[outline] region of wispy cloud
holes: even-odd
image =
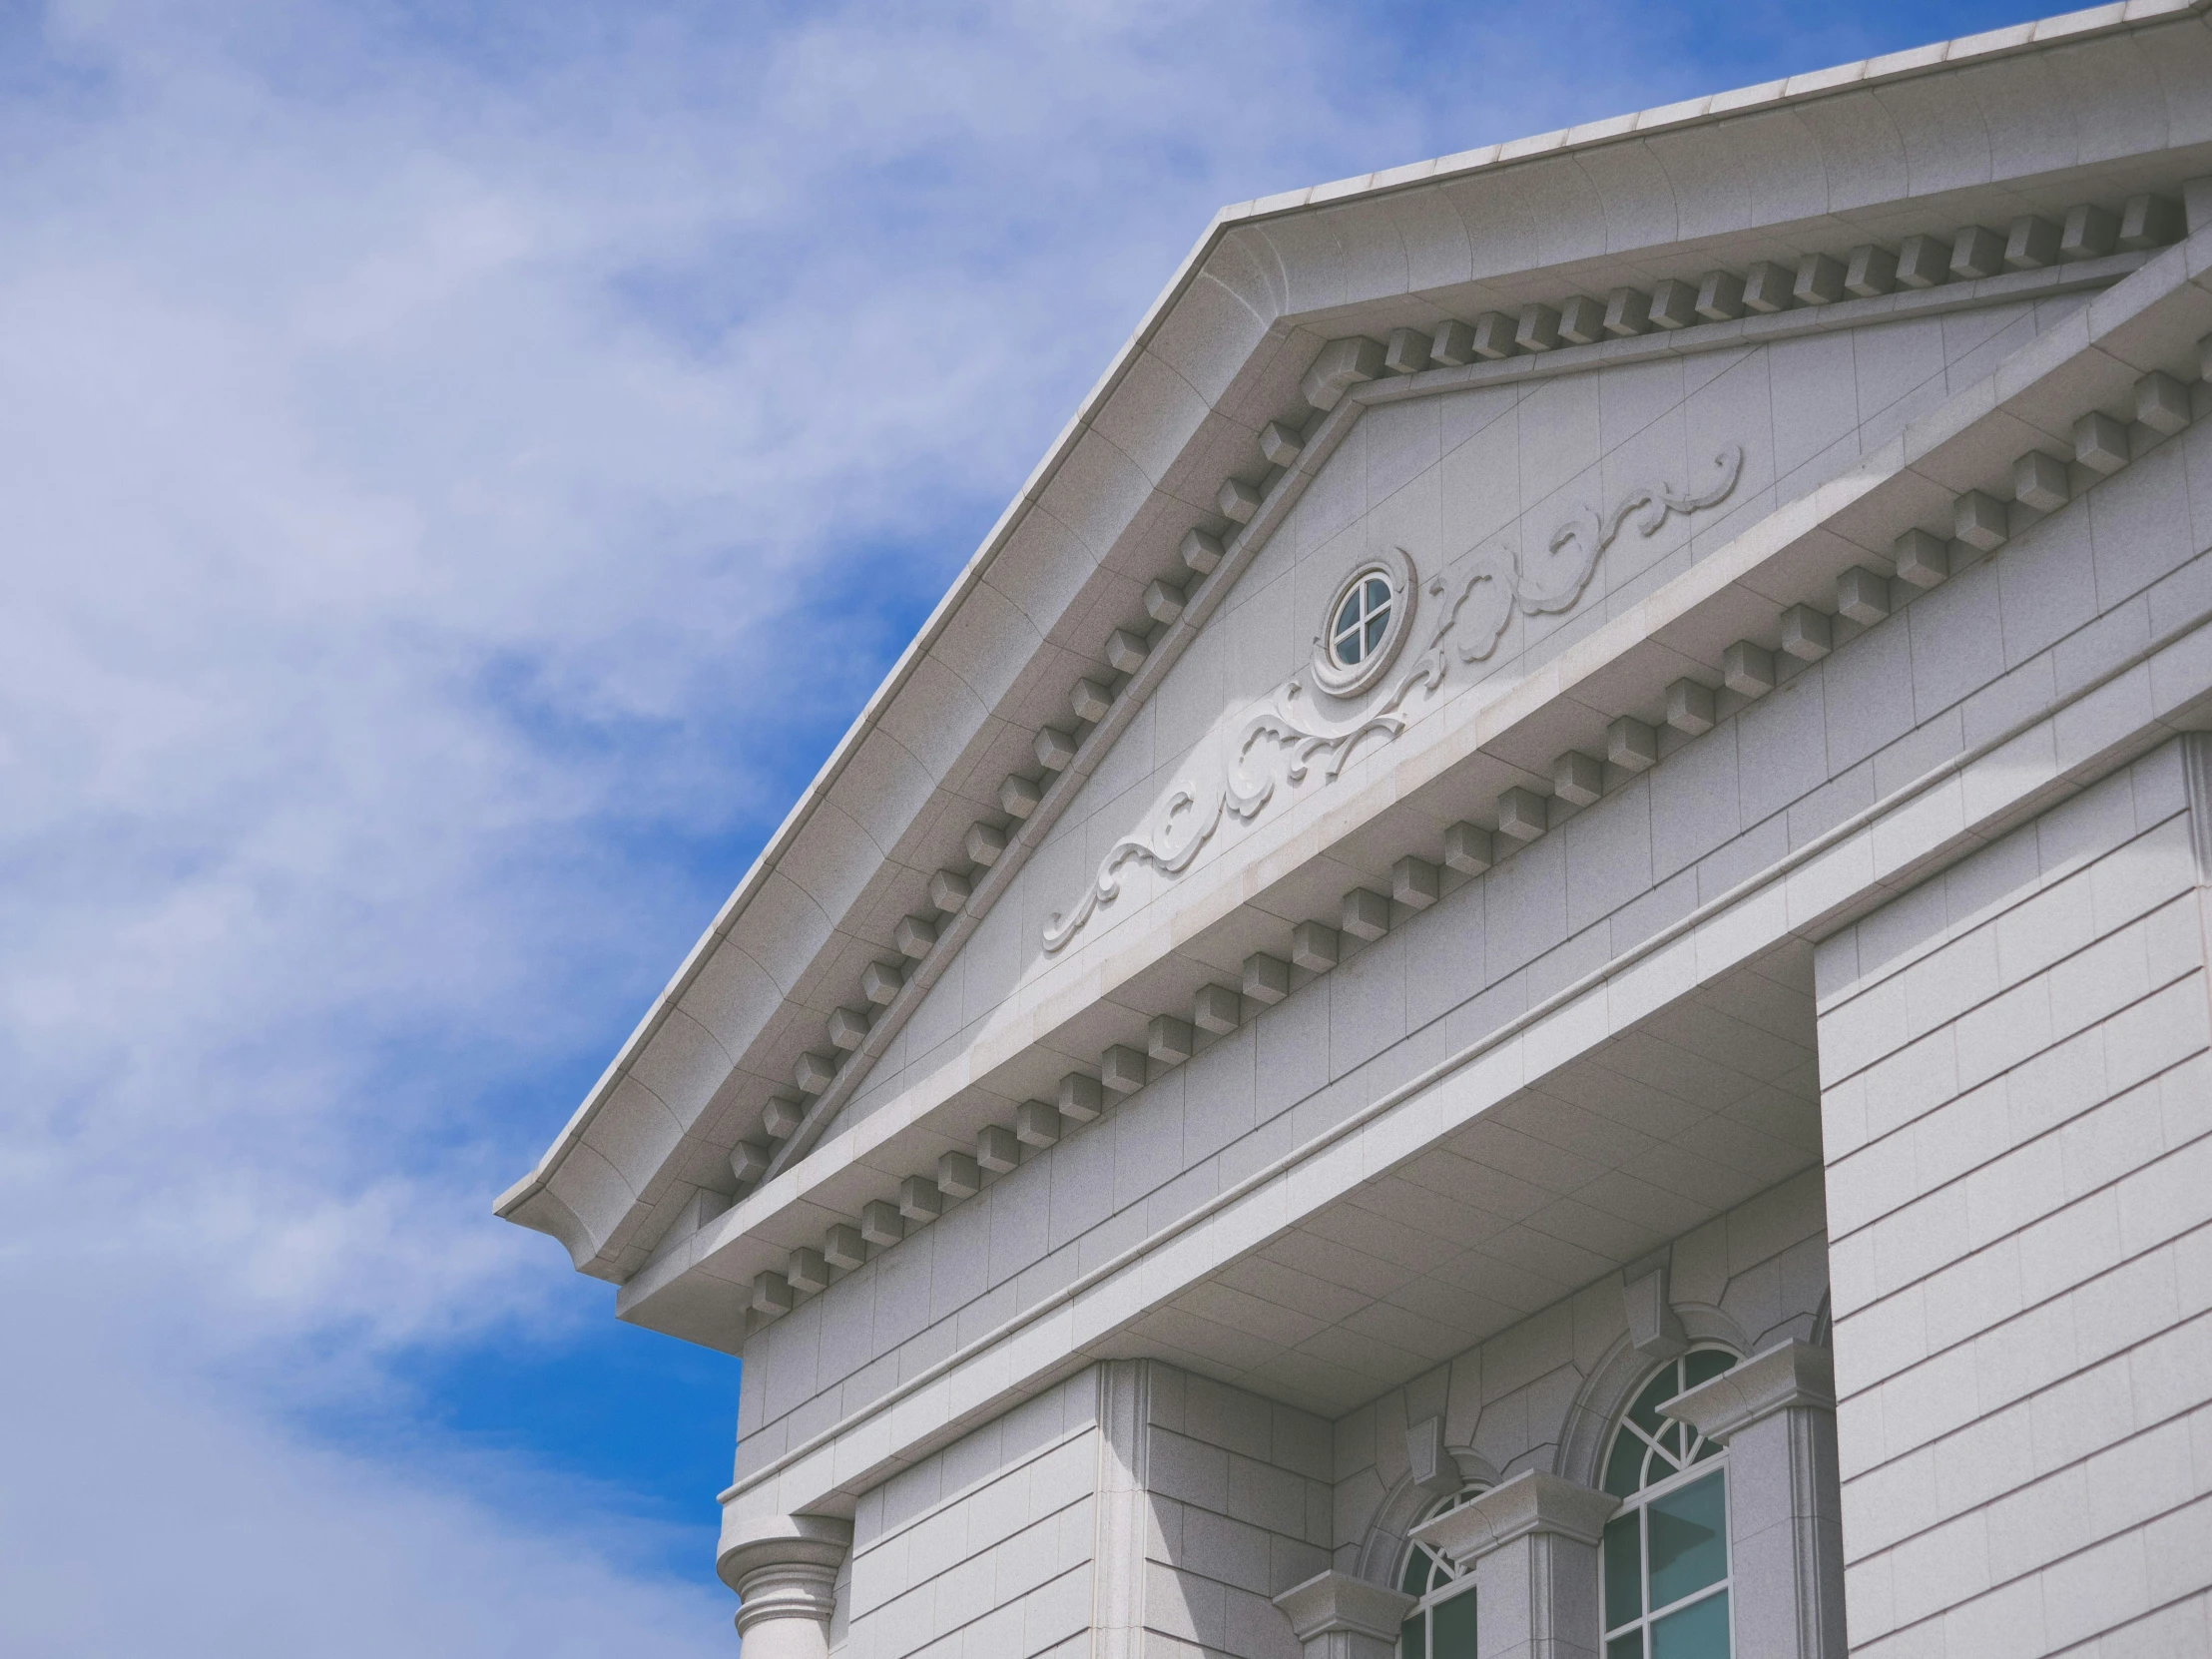
[[[1217,204],[1679,95],[1709,80],[1689,13],[1600,5],[1343,9],[1286,4],[387,6],[78,2],[0,25],[0,1253],[22,1365],[0,1368],[0,1412],[44,1427],[0,1456],[0,1595],[36,1653],[302,1651],[571,1652],[726,1643],[727,1597],[667,1578],[585,1445],[532,1441],[527,1391],[461,1413],[516,1424],[496,1455],[436,1426],[455,1404],[398,1380],[411,1356],[580,1344],[579,1296],[552,1246],[489,1221],[488,1197],[529,1162]],[[369,1402],[419,1427],[374,1446],[316,1439],[315,1412]],[[1794,33],[1758,13],[1782,69],[1870,49]],[[697,1493],[704,1568],[713,1481]]]

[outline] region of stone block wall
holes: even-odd
[[[2212,1098],[2203,919],[2182,749],[2172,743],[1827,940],[1817,956],[1849,1619],[1854,1654],[1891,1655],[2199,1654],[2212,1650],[2212,1408],[2203,1404],[2212,1368]]]
[[[860,1499],[830,1643],[842,1659],[1028,1659],[1041,1655],[1215,1655],[1227,1659],[1298,1659],[1288,1625],[1268,1598],[1329,1565],[1331,1426],[1323,1419],[1149,1360],[1096,1365],[921,1461]]]
[[[910,1467],[860,1499],[854,1518],[854,1538],[831,1635],[832,1650],[850,1659],[957,1659],[962,1654],[1014,1659],[1046,1654],[1089,1653],[1099,1457],[1098,1371],[1080,1374]]]
[[[1147,1659],[1196,1659],[1217,1654],[1242,1659],[1299,1659],[1288,1623],[1269,1598],[1329,1567],[1332,1530],[1332,1432],[1327,1420],[1170,1367],[1144,1361],[1149,1374],[1148,1520],[1144,1546],[1143,1647]]]

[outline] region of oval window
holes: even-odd
[[[1362,560],[1335,589],[1315,640],[1313,679],[1318,689],[1337,697],[1353,697],[1373,686],[1388,668],[1408,632],[1415,576],[1409,557],[1400,548]]]

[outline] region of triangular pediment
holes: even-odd
[[[1495,833],[1495,779],[1434,781],[1415,799],[1378,801],[1399,755],[1540,675],[1584,639],[1742,533],[1856,465],[1942,401],[1959,379],[2025,344],[2087,298],[2087,291],[1915,316],[1880,314],[1749,344],[1735,336],[1615,364],[1558,358],[1558,372],[1500,374],[1368,406],[1340,431],[1299,495],[1096,761],[1045,836],[826,1133],[842,1134],[890,1103],[969,1101],[970,1112],[1005,1117],[1022,1098],[1049,1098],[1068,1069],[1095,1074],[1108,1046],[1146,1047],[1149,1008],[1216,981],[1234,987],[1248,951],[1289,952],[1274,934],[1307,915],[1334,918],[1341,893],[1364,882],[1387,895],[1391,870],[1367,845],[1441,844],[1455,823]],[[1337,664],[1329,635],[1355,582],[1377,580],[1390,593],[1378,649],[1366,664]],[[1547,796],[1553,787],[1540,764],[1517,781]]]
[[[2043,74],[2044,38],[1975,43],[1227,210],[1193,254],[559,1140],[499,1212],[560,1237],[582,1269],[619,1282],[684,1274],[676,1244],[737,1229],[769,1261],[1036,1097],[1150,1039],[1153,1023],[1361,886],[1388,892],[1406,846],[1457,880],[1443,838],[1457,825],[1495,835],[1510,791],[1572,805],[1551,769],[1573,753],[1604,772],[1609,719],[1649,729],[1677,678],[1725,699],[1723,648],[1780,649],[1780,616],[1859,563],[1888,580],[1890,539],[1964,489],[1997,490],[2041,410],[1957,409],[1988,443],[1912,432],[2178,237],[2180,182],[2212,170],[2212,120],[2178,92],[2212,70],[2202,24],[2069,23],[2067,75]],[[1334,691],[1315,651],[1347,576],[1403,570],[1383,672]],[[728,1309],[649,1321],[727,1344]],[[2145,135],[2128,155],[2102,144],[2116,100]]]

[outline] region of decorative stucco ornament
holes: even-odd
[[[1135,861],[1172,876],[1188,868],[1219,829],[1226,812],[1249,824],[1265,810],[1281,784],[1299,785],[1321,760],[1323,784],[1335,781],[1364,737],[1393,741],[1410,725],[1403,706],[1416,687],[1430,697],[1444,684],[1453,652],[1462,663],[1478,662],[1494,652],[1516,609],[1530,615],[1561,614],[1576,605],[1594,573],[1598,559],[1629,524],[1648,538],[1674,514],[1688,516],[1726,500],[1740,477],[1745,450],[1731,443],[1713,458],[1718,476],[1701,492],[1648,483],[1631,489],[1603,516],[1589,508],[1555,528],[1540,555],[1526,561],[1510,542],[1475,552],[1465,578],[1418,656],[1374,703],[1347,718],[1332,720],[1314,707],[1302,677],[1294,678],[1233,729],[1233,737],[1213,752],[1220,774],[1210,785],[1180,779],[1140,834],[1121,839],[1105,853],[1094,879],[1072,911],[1053,913],[1042,933],[1046,952],[1058,951],[1119,893],[1121,868]],[[1409,554],[1395,547],[1382,557],[1364,561],[1336,589],[1316,645],[1317,670],[1326,662],[1331,627],[1348,591],[1371,569],[1388,573],[1400,608],[1376,655],[1386,667],[1413,628],[1415,596],[1422,588]],[[1429,597],[1441,598],[1449,586],[1440,576],[1425,587]]]

